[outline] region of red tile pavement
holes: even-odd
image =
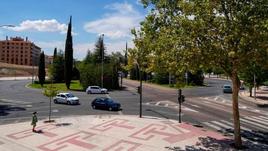
[[[39,133],[35,133],[31,132],[31,126],[29,122],[6,125],[1,125],[0,128],[0,150],[15,150],[19,149],[20,151],[27,150],[57,151],[72,150],[90,150],[119,151],[123,150],[134,151],[139,150],[150,151],[169,150],[165,147],[179,147],[183,149],[187,146],[196,146],[199,142],[200,137],[204,138],[208,136],[217,140],[223,140],[230,139],[217,133],[198,128],[186,123],[178,123],[177,121],[164,119],[139,118],[136,116],[124,116],[116,115],[112,116],[110,115],[105,117],[99,118],[95,116],[80,116],[56,119],[56,122],[48,124],[42,122],[38,122],[37,130],[39,130]]]

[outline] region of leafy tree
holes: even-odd
[[[158,55],[153,55],[154,60],[159,59],[172,72],[179,73],[183,71],[196,71],[208,65],[212,65],[221,69],[231,78],[233,87],[233,92],[232,96],[233,108],[234,130],[235,146],[239,148],[242,146],[240,131],[240,126],[238,102],[238,94],[240,85],[239,72],[245,68],[249,60],[253,60],[258,64],[262,64],[267,62],[268,17],[268,0],[236,1],[231,0],[211,1],[160,0],[141,0],[146,8],[150,5],[151,11],[146,18],[142,25],[140,33],[143,43],[142,50],[152,50],[142,56],[156,54]],[[140,47],[139,43],[134,42],[136,47]],[[141,39],[136,37],[136,39]]]
[[[74,61],[74,67],[72,71],[73,71],[72,75],[72,79],[75,80],[79,80],[80,78],[80,73],[76,66],[76,64]]]
[[[47,97],[49,97],[49,102],[50,100],[49,105],[49,123],[51,120],[51,102],[52,98],[56,96],[58,92],[58,90],[54,87],[53,86],[52,82],[51,85],[45,88],[43,92],[43,96],[44,95]]]
[[[73,61],[73,50],[72,33],[72,17],[70,17],[70,21],[68,25],[66,41],[65,46],[65,64],[64,69],[65,81],[67,89],[71,88],[70,87],[70,85],[72,77]]]
[[[39,58],[40,59],[39,62],[39,67],[38,74],[39,82],[43,88],[43,85],[45,81],[46,72],[45,69],[45,59],[44,52],[42,51]]]

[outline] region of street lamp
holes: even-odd
[[[102,54],[101,55],[102,64],[101,77],[101,86],[103,89],[103,67],[104,53],[104,46],[103,42],[104,38],[104,34],[100,35],[102,36],[101,39],[101,49],[100,47],[101,51]]]

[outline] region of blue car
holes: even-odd
[[[231,85],[224,85],[223,88],[223,93],[232,93],[232,89]]]
[[[104,97],[98,97],[94,99],[91,103],[92,108],[95,109],[99,108],[100,109],[108,109],[110,111],[115,110],[119,110],[121,106],[121,104],[115,101],[110,98]]]

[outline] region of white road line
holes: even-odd
[[[220,96],[216,96],[214,99],[215,102],[219,97]]]
[[[259,117],[266,119],[268,119],[268,117],[260,116]]]
[[[205,103],[212,104],[212,103],[208,101],[204,101]]]
[[[108,98],[112,98],[108,95],[110,94],[106,94],[107,99]]]
[[[222,130],[222,128],[215,125],[211,124],[208,122],[201,122],[204,124],[209,127],[213,128],[217,130]]]
[[[225,124],[221,123],[217,121],[210,121],[213,123],[222,127],[226,129],[232,129],[232,127]]]
[[[255,112],[260,112],[260,110],[254,109],[256,110],[252,110]]]
[[[255,119],[251,117],[243,117],[246,119],[260,123],[264,125],[268,125],[268,123],[263,121],[261,121],[257,119]],[[266,128],[267,128],[267,127],[266,126]]]
[[[175,108],[179,108],[179,106],[175,106]]]
[[[250,117],[258,120],[260,120],[268,122],[268,119],[265,119],[257,117]]]
[[[182,107],[182,110],[186,111],[190,111],[198,113],[199,112],[193,109],[191,109],[187,107]]]
[[[148,103],[147,101],[146,105],[150,105],[149,101]]]
[[[246,119],[241,118],[240,120],[246,123],[253,124],[251,125],[257,126],[264,129],[267,129],[267,126],[264,126],[255,122],[251,121],[250,121]]]
[[[21,101],[12,100],[6,99],[0,99],[0,101],[1,101],[9,103],[23,104],[31,104],[31,102]]]
[[[161,102],[158,102],[154,105],[158,106]]]
[[[229,122],[225,120],[222,120],[220,121],[226,124],[228,124],[233,127],[233,123]],[[249,128],[244,127],[240,125],[240,127],[242,130],[251,131]]]
[[[169,104],[165,104],[165,107],[168,107]]]

